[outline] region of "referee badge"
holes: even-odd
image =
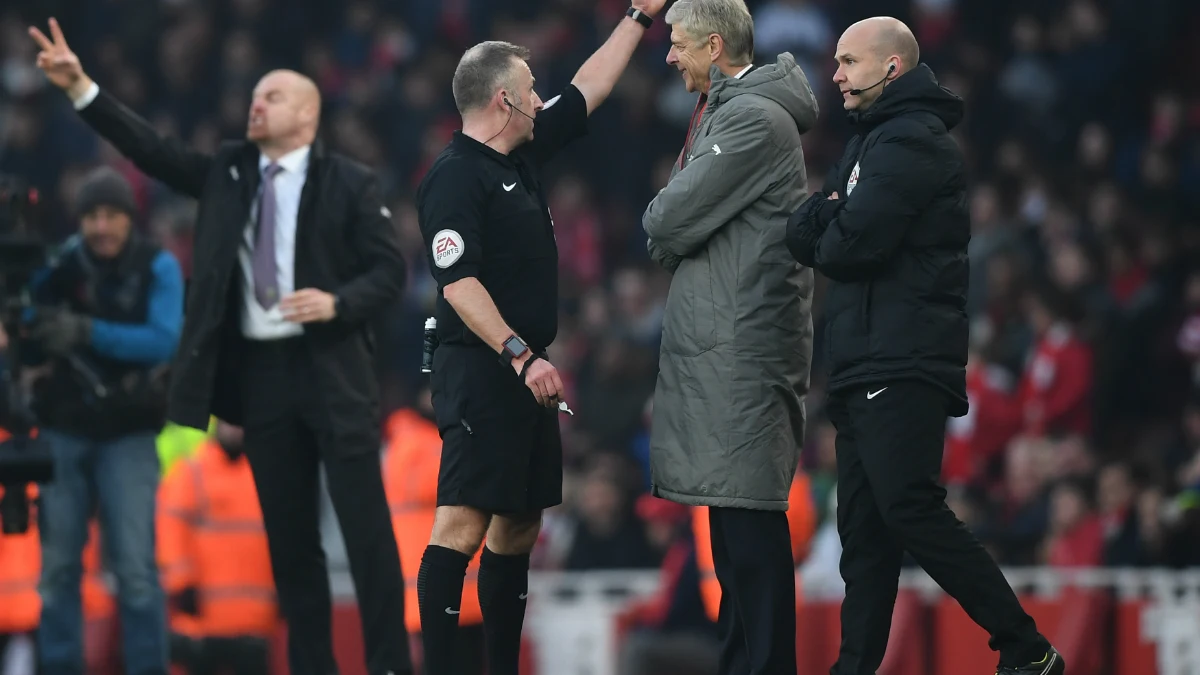
[[[857,161],[852,170],[846,186],[846,195],[849,196],[857,184],[859,179],[860,167]]]
[[[462,238],[455,230],[444,229],[436,233],[433,239],[432,249],[434,264],[439,268],[448,268],[460,259],[464,251],[464,243]]]

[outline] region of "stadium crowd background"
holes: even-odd
[[[803,138],[811,186],[818,186],[850,131],[832,82],[834,44],[843,27],[862,17],[888,13],[910,23],[941,82],[968,101],[968,117],[955,133],[967,153],[972,181],[972,414],[949,426],[947,470],[952,504],[1005,564],[1200,566],[1200,74],[1200,4],[1183,0],[749,0],[757,28],[757,63],[790,50],[804,67],[821,101],[820,125]],[[70,205],[78,178],[97,163],[118,167],[134,184],[143,215],[138,224],[176,253],[188,274],[194,205],[140,174],[79,121],[68,101],[37,71],[26,26],[55,14],[90,75],[161,129],[205,149],[243,133],[252,84],[269,67],[292,67],[313,76],[325,96],[322,137],[334,147],[376,168],[384,179],[411,268],[405,299],[381,321],[380,367],[389,409],[419,405],[421,329],[434,295],[411,197],[425,169],[459,124],[448,83],[461,50],[482,39],[505,39],[531,47],[541,96],[551,98],[606,35],[628,4],[622,0],[364,0],[300,3],[263,0],[8,0],[0,12],[0,172],[21,175],[43,191],[45,232],[59,240],[76,228]],[[695,100],[665,61],[669,28],[657,23],[613,96],[592,118],[591,131],[556,168],[550,200],[560,251],[563,296],[559,337],[550,356],[564,374],[575,417],[563,419],[568,460],[567,503],[548,525],[538,564],[571,569],[655,567],[662,557],[664,515],[635,507],[646,486],[647,423],[668,277],[646,258],[639,214],[670,174]],[[833,431],[822,418],[821,301],[817,290],[817,347],[805,462],[822,522],[829,526]]]

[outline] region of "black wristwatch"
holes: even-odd
[[[501,364],[510,365],[513,360],[523,358],[529,351],[529,347],[520,337],[514,334],[505,340],[502,344],[502,349],[500,353]]]
[[[645,29],[649,29],[653,24],[654,19],[649,15],[634,7],[631,7],[627,10],[626,15],[641,24]]]

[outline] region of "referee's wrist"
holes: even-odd
[[[534,361],[541,360],[545,360],[541,355],[533,354],[526,359],[517,374],[523,384],[527,378],[527,373]]]
[[[626,11],[626,16],[641,25],[644,29],[648,29],[653,25],[654,17],[643,9],[639,7],[635,3]]]
[[[526,365],[535,355],[532,350],[528,350],[519,357],[512,359],[510,363],[515,373],[521,375],[525,369]]]

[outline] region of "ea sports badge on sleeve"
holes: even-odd
[[[462,238],[455,230],[443,229],[436,234],[433,239],[432,250],[434,264],[439,268],[448,268],[460,259],[464,251],[464,243]]]

